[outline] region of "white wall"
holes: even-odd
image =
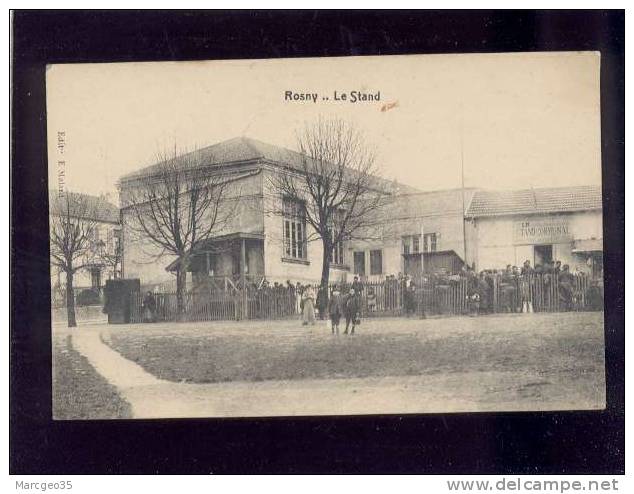
[[[478,270],[490,268],[495,269],[503,268],[508,264],[520,266],[527,258],[534,264],[533,245],[514,245],[514,224],[519,221],[531,221],[548,219],[567,222],[572,240],[570,241],[553,243],[553,260],[562,260],[562,264],[569,264],[571,269],[577,268],[584,271],[588,270],[584,256],[572,254],[575,239],[581,239],[602,238],[602,211],[597,210],[560,214],[555,214],[512,216],[485,218],[476,219],[475,252],[475,257]]]
[[[307,243],[307,255],[304,261],[291,262],[284,259],[283,226],[283,217],[273,211],[279,210],[279,205],[268,211],[264,218],[264,229],[265,233],[264,250],[265,271],[266,277],[270,282],[285,282],[289,280],[293,283],[299,282],[304,283],[318,283],[321,277],[323,258],[323,248],[321,240],[317,238]],[[347,271],[343,269],[331,268],[330,273],[330,281],[335,282],[344,281]],[[315,236],[314,230],[307,224],[307,235],[311,238]],[[347,263],[348,262],[349,252],[344,248]]]
[[[130,209],[123,209],[123,244],[124,248],[123,265],[123,273],[125,278],[139,278],[142,285],[152,285],[156,284],[175,285],[175,276],[164,269],[175,260],[175,256],[167,254],[160,255],[162,251],[147,238],[130,228],[129,223],[135,216]],[[226,204],[219,214],[219,219],[229,215],[229,220],[215,231],[213,237],[238,232],[263,234],[264,227],[261,196],[262,184],[261,173],[235,181],[226,193],[227,200]],[[191,281],[191,275],[188,273],[188,280]],[[122,191],[122,196],[127,192]]]

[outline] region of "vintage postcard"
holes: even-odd
[[[604,409],[606,404],[603,307],[603,243],[599,69],[598,52],[523,53],[383,56],[299,59],[49,65],[46,76],[49,181],[54,419],[299,416]]]

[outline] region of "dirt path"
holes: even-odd
[[[490,372],[485,373],[379,378],[291,381],[267,381],[259,383],[240,382],[216,384],[178,384],[137,387],[126,391],[125,396],[132,402],[136,417],[151,418],[257,416],[341,415],[430,413],[500,411],[535,411],[585,409],[602,409],[602,401],[588,385],[588,393],[571,392],[565,383],[548,382],[536,376],[519,376],[507,373]],[[557,397],[553,399],[535,399],[538,394],[533,391],[538,387],[551,388],[544,394]]]
[[[101,375],[118,388],[123,397],[130,403],[135,418],[223,417],[230,416],[354,415],[369,414],[501,411],[513,411],[585,409],[602,409],[605,401],[604,385],[595,374],[575,376],[575,385],[571,386],[570,379],[562,375],[537,375],[526,371],[498,372],[491,371],[449,372],[411,376],[347,379],[324,379],[200,384],[178,383],[158,379],[133,362],[124,358],[101,340],[108,337],[108,331],[102,327],[75,332],[72,337],[72,344],[94,367]]]

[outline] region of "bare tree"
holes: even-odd
[[[135,178],[122,205],[132,213],[127,225],[139,239],[146,240],[156,248],[158,253],[154,256],[157,260],[166,254],[177,257],[176,269],[177,311],[182,315],[185,309],[186,274],[192,255],[199,246],[212,237],[226,225],[231,216],[230,201],[225,201],[230,179],[210,167],[199,151],[181,154],[175,148],[170,151],[157,154],[158,163],[147,173]]]
[[[297,146],[300,153],[299,163],[292,169],[274,175],[269,180],[280,204],[285,199],[302,205],[307,223],[313,228],[312,237],[321,241],[323,248],[323,257],[321,278],[322,304],[327,301],[327,289],[334,248],[343,242],[354,239],[366,239],[374,235],[377,218],[390,199],[390,188],[388,182],[379,178],[374,153],[360,130],[353,125],[339,119],[320,119],[314,123],[306,124],[297,134]],[[277,212],[284,215],[283,210],[278,207]],[[308,235],[307,241],[313,239]]]
[[[66,281],[66,300],[68,327],[76,327],[75,303],[73,285],[74,276],[76,272],[92,264],[92,257],[94,245],[94,232],[97,225],[94,206],[87,196],[69,192],[65,192],[50,199],[50,228],[51,264],[65,273]]]

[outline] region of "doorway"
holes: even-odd
[[[538,265],[538,264],[543,266],[547,263],[552,262],[553,258],[553,245],[534,245],[534,266]]]

